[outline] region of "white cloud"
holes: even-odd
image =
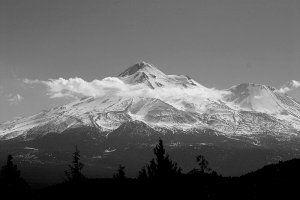
[[[283,85],[278,91],[282,93],[285,93],[291,91],[300,87],[300,81],[292,80],[288,82]]]
[[[113,94],[113,95],[130,96],[143,96],[156,98],[164,100],[168,100],[171,98],[191,98],[195,99],[204,98],[212,98],[210,99],[220,98],[225,92],[214,89],[202,88],[180,88],[176,87],[158,88],[154,90],[138,84],[136,85],[132,85],[124,83],[123,81],[116,77],[108,77],[101,80],[94,80],[90,82],[86,81],[81,78],[76,77],[74,78],[66,79],[62,78],[56,79],[51,79],[47,81],[35,80],[31,80],[25,79],[23,83],[30,84],[42,84],[48,87],[48,95],[52,98],[70,97],[75,98],[80,98],[84,96],[89,96],[98,97]]]
[[[20,94],[12,95],[14,94],[9,94],[8,96],[8,100],[10,103],[11,104],[18,104],[24,99]]]
[[[93,97],[102,96],[112,92],[116,93],[128,90],[134,90],[134,86],[132,88],[119,79],[112,77],[105,78],[101,80],[95,80],[88,82],[80,78],[76,77],[74,78],[66,79],[62,78],[56,79],[51,79],[47,81],[31,80],[25,79],[23,83],[31,84],[35,84],[37,83],[45,85],[48,87],[48,94],[51,98],[66,97],[72,97],[93,96]]]

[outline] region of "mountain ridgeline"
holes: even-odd
[[[7,122],[0,123],[0,160],[11,152],[18,161],[42,170],[41,166],[52,166],[53,170],[65,165],[75,144],[82,150],[84,160],[90,170],[91,174],[100,170],[104,175],[113,173],[111,169],[121,163],[127,166],[128,173],[134,174],[141,165],[151,157],[151,149],[159,137],[163,139],[168,150],[186,171],[194,166],[194,156],[200,152],[206,156],[214,170],[225,175],[239,175],[277,161],[300,157],[300,104],[292,98],[272,87],[258,84],[246,83],[234,86],[226,90],[219,90],[207,88],[187,76],[167,75],[151,64],[141,62],[127,69],[116,78],[131,90],[127,92],[112,92],[102,95],[84,97],[68,104],[53,108],[30,117],[26,117]]]

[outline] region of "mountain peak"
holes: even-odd
[[[231,93],[224,98],[228,101],[229,101],[233,102],[243,108],[262,112],[281,113],[284,108],[280,102],[281,101],[281,97],[280,97],[274,93],[275,89],[275,88],[268,86],[260,84],[250,83],[243,83],[238,85],[237,85],[230,88],[229,90]]]
[[[130,76],[138,72],[146,72],[156,74],[156,73],[163,74],[161,71],[154,66],[150,64],[143,61],[142,61],[138,63],[137,63],[134,65],[128,68],[123,72],[119,75],[119,77],[123,77]]]
[[[128,68],[122,73],[119,76],[120,79],[129,84],[144,84],[148,87],[152,88],[153,89],[157,87],[161,87],[165,85],[164,83],[168,78],[168,76],[154,66],[148,63],[144,62],[140,62]]]
[[[172,87],[178,87],[182,88],[195,87],[203,87],[188,76],[179,75],[167,75],[151,64],[142,61],[128,68],[122,73],[119,75],[119,79],[123,81],[128,84],[143,84],[152,89],[159,88],[167,86]]]

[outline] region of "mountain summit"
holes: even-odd
[[[157,75],[166,76],[166,75],[154,66],[150,64],[143,61],[138,63],[128,68],[118,76],[120,77],[124,77],[133,75],[137,73],[137,72],[141,73],[145,73],[145,74],[154,76]]]
[[[158,88],[161,87],[181,87],[186,88],[190,87],[199,86],[200,88],[201,85],[193,80],[189,77],[187,76],[167,75],[154,66],[145,62],[141,62],[132,66],[127,69],[122,73],[119,76],[120,79],[129,84],[143,84],[152,89]]]

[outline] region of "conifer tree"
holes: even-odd
[[[147,180],[148,177],[146,168],[144,165],[140,171],[139,170],[138,179],[141,180]]]
[[[72,164],[68,165],[69,166],[69,170],[67,171],[65,171],[65,173],[67,177],[68,181],[74,182],[78,182],[84,179],[85,178],[83,174],[82,175],[82,170],[84,166],[84,164],[80,162],[80,152],[77,147],[76,145],[75,147],[75,152],[73,154],[73,159]]]
[[[21,179],[21,174],[19,169],[18,171],[17,165],[14,164],[12,160],[14,160],[13,159],[12,155],[8,155],[7,161],[6,165],[2,166],[0,173],[0,177],[7,188],[8,187],[25,188],[28,186],[24,179],[22,177]]]
[[[121,165],[120,164],[116,174],[114,174],[113,178],[116,179],[122,180],[126,179],[125,172],[125,166]]]
[[[210,167],[209,169],[208,162],[203,155],[198,155],[196,158],[196,160],[198,164],[199,168],[194,169],[189,172],[189,174],[201,174],[208,173],[212,171]]]
[[[166,154],[165,149],[163,145],[163,142],[160,138],[159,141],[154,150],[155,159],[153,159],[149,162],[151,163],[145,166],[147,167],[143,167],[139,173],[139,179],[143,179],[147,178],[154,179],[164,179],[173,178],[179,175],[180,174],[182,169],[178,166],[176,162],[174,162],[170,159],[168,154]]]

